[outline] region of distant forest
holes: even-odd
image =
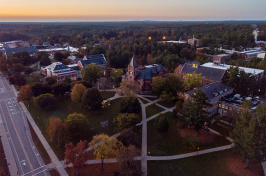
[[[45,41],[52,45],[55,43],[61,44],[66,43],[74,47],[86,46],[87,48],[79,53],[80,55],[89,54],[97,54],[102,53],[106,55],[110,62],[111,66],[118,68],[124,68],[128,63],[129,58],[135,53],[140,63],[144,64],[151,63],[162,63],[162,58],[168,57],[169,63],[163,65],[172,64],[176,57],[184,59],[195,59],[195,48],[186,45],[170,44],[160,44],[156,41],[162,41],[164,36],[166,40],[186,40],[193,37],[200,39],[200,46],[205,47],[207,46],[212,48],[223,47],[228,49],[241,47],[245,48],[255,46],[254,37],[252,33],[255,28],[258,28],[260,32],[257,40],[262,40],[266,41],[266,21],[256,22],[192,22],[188,23],[176,22],[157,22],[147,21],[145,22],[93,22],[53,23],[0,23],[0,42],[14,40],[24,40],[28,41],[32,44],[41,45]],[[182,64],[182,59],[177,62]]]

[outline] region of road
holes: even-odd
[[[39,153],[32,140],[29,127],[24,113],[19,103],[17,102],[15,93],[13,91],[9,83],[4,76],[0,75],[0,116],[2,117],[5,129],[13,155],[15,159],[16,163],[18,169],[17,174],[21,176],[50,176],[49,172],[46,167]]]

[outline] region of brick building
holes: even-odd
[[[226,70],[222,70],[206,67],[201,66],[199,62],[192,62],[190,63],[186,63],[177,67],[174,72],[176,75],[182,79],[185,75],[194,73],[199,74],[204,77],[203,80],[203,84],[206,84],[214,82],[223,82],[225,78],[225,76]]]
[[[214,62],[217,61],[215,62],[225,63],[231,60],[231,54],[221,54],[217,55],[214,55],[213,58],[213,62]]]
[[[64,81],[65,78],[70,78],[72,80],[77,80],[78,77],[80,77],[80,71],[79,67],[75,64],[76,65],[65,65],[59,62],[56,62],[48,66],[44,67],[41,68],[41,74],[48,77],[55,77],[57,80],[57,82],[61,82]]]
[[[101,66],[101,71],[104,72],[106,65],[107,61],[106,63],[106,59],[104,55],[102,54],[97,54],[99,55],[94,55],[84,56],[83,60],[78,60],[77,63],[78,67],[79,65],[80,70],[87,65],[92,64],[90,63],[94,63]]]
[[[190,96],[194,94],[195,90],[201,90],[201,92],[205,93],[207,98],[208,98],[209,102],[211,105],[212,106],[206,109],[206,110],[208,113],[208,117],[210,117],[218,112],[219,103],[220,99],[224,97],[233,93],[233,88],[230,87],[225,85],[225,84],[217,82],[215,82],[202,86],[198,87],[193,90],[184,93],[185,100],[189,98]]]
[[[199,39],[194,38],[194,34],[192,39],[188,39],[188,43],[189,45],[199,47],[200,41]]]
[[[140,88],[141,94],[148,94],[152,92],[151,81],[152,83],[152,78],[158,76],[166,76],[168,73],[167,69],[161,65],[156,64],[143,66],[138,65],[136,61],[135,56],[133,56],[129,65],[128,66],[128,71],[126,75],[126,79],[134,80],[139,84]]]

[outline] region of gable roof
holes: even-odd
[[[35,52],[37,55],[38,51],[37,48],[34,46],[30,46],[32,47],[21,47],[11,48],[7,48],[5,49],[6,53],[7,57],[8,56],[13,53],[22,51],[26,51],[30,54],[34,54]]]
[[[161,65],[153,64],[155,65],[149,65],[145,66],[145,68],[139,70],[139,74],[137,75],[137,79],[149,80],[153,78],[155,73],[155,76],[159,71],[161,69],[166,70],[164,69],[166,68]]]
[[[89,64],[94,63],[98,65],[105,66],[106,64],[106,60],[103,54],[99,54],[95,55],[91,55],[87,56],[86,57],[87,60],[80,60],[81,64],[84,66],[88,65]]]
[[[202,86],[196,88],[196,89],[200,90],[204,93],[205,93],[207,98],[209,99],[207,100],[210,100],[223,93],[226,92],[233,90],[233,88],[226,85],[222,83],[217,82],[213,82],[215,83],[212,83]],[[192,95],[194,94],[195,90],[192,90],[187,92],[184,94]]]
[[[133,67],[137,67],[138,65],[135,58],[135,56],[134,54],[130,62],[129,66]]]
[[[69,67],[59,62],[55,62],[50,65],[45,67],[47,69],[51,70],[52,71],[56,71],[65,69],[69,69]]]
[[[222,80],[223,77],[226,71],[226,70],[217,69],[209,67],[204,67],[200,65],[199,64],[198,68],[194,68],[192,63],[186,63],[183,67],[182,72],[185,73],[191,73],[196,72],[194,73],[200,74],[205,77],[211,78],[219,81]]]

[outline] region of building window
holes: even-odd
[[[221,108],[221,104],[219,104],[220,109]]]
[[[222,105],[223,110],[225,107],[225,105]]]
[[[227,111],[228,107],[228,106],[226,106],[225,108]]]

